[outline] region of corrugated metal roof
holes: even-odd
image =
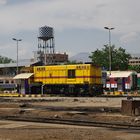
[[[134,71],[111,71],[111,75],[108,77],[113,78],[120,78],[127,77],[133,74],[138,74]],[[107,72],[107,75],[109,75],[109,72]]]
[[[19,74],[12,78],[15,79],[26,79],[30,78],[33,74],[34,73],[23,73]]]
[[[38,62],[39,61],[31,61],[31,59],[23,59],[25,60],[20,60],[18,61],[18,65],[19,67],[24,66],[29,66]],[[0,64],[0,68],[13,67],[17,67],[17,63],[15,62],[16,63],[12,63]]]

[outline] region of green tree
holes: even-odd
[[[126,53],[125,49],[121,48],[121,47],[117,49],[117,47],[116,49],[114,45],[110,47],[111,57],[111,69],[114,70],[127,70],[128,68],[128,64],[129,60],[131,57],[132,56],[128,53]],[[88,57],[91,58],[92,62],[96,64],[98,64],[105,68],[105,69],[109,70],[109,47],[108,45],[104,45],[106,46],[100,50],[98,49],[93,52],[92,52],[91,56]]]
[[[7,57],[0,56],[0,63],[2,64],[6,63],[15,62],[13,60]]]
[[[70,60],[66,63],[69,64],[82,64],[84,62],[78,62],[75,60],[70,61]]]
[[[131,66],[129,65],[128,69],[131,70],[133,70],[137,72],[138,73],[140,73],[140,66],[138,65]]]

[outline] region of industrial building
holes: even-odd
[[[54,62],[52,63],[56,64],[67,63],[68,61],[68,55],[65,51],[65,53],[61,53],[47,54],[43,54],[42,57],[42,61],[47,64],[47,60],[50,60],[52,57]],[[39,59],[38,59],[40,55],[40,52],[37,51],[35,52],[34,53],[34,58],[37,62]],[[46,63],[45,61],[46,59]]]
[[[129,60],[129,65],[132,66],[140,66],[140,54],[134,54],[130,55],[133,57]]]
[[[126,91],[137,90],[137,73],[134,71],[111,71],[111,76],[108,71],[108,74],[107,72],[108,77],[106,81],[106,88],[107,90],[116,91]]]

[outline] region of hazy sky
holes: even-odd
[[[39,32],[39,27],[45,26],[50,26],[54,28],[55,36],[55,48],[56,52],[67,52],[71,56],[77,53],[82,52],[90,52],[95,51],[97,48],[102,49],[103,45],[108,43],[108,30],[104,30],[104,26],[114,27],[115,29],[111,31],[112,43],[116,45],[116,47],[122,47],[126,49],[130,53],[140,53],[140,7],[140,0],[0,0],[0,55],[5,56],[16,59],[16,42],[12,40],[13,37],[18,39],[22,39],[22,42],[19,43],[19,59],[30,58],[34,57],[32,52],[37,50],[37,39]]]

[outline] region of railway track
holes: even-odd
[[[7,116],[3,117],[0,117],[1,120],[5,120],[20,121],[30,122],[45,123],[59,124],[68,125],[80,126],[93,127],[103,127],[107,128],[122,129],[136,130],[140,130],[140,124],[132,124],[124,123],[120,122],[122,123],[116,122],[118,123],[113,122],[109,123],[111,122],[92,121],[82,120],[68,119],[52,118],[46,118],[32,117],[28,117],[12,116]]]
[[[73,118],[67,119],[63,119],[65,118],[57,116],[59,117],[54,118],[54,116],[50,118],[49,117],[47,118],[43,116],[41,117],[30,117],[34,115],[30,114],[30,116],[24,116],[27,115],[23,113],[23,114],[20,113],[16,115],[9,114],[11,115],[7,116],[9,115],[4,116],[0,116],[0,119],[3,120],[23,121],[27,122],[31,122],[50,123],[56,124],[75,125],[79,126],[98,127],[103,127],[110,128],[123,129],[140,130],[140,124],[128,122],[119,121],[119,119],[116,123],[115,121],[110,122],[106,122],[94,120],[91,121],[83,119],[84,120],[80,119],[78,120]],[[19,112],[21,111],[25,111],[26,114],[26,109],[31,109],[39,111],[41,110],[50,111],[77,111],[86,113],[97,112],[105,113],[109,112],[114,113],[118,113],[120,112],[120,108],[116,107],[71,107],[55,106],[49,106],[35,105],[31,103],[34,102],[38,101],[38,99],[31,100],[27,100],[19,99],[20,100],[14,99],[9,99],[5,98],[7,99],[1,99],[3,103],[4,102],[11,102],[20,103],[18,109],[20,109]],[[41,99],[41,101],[39,99],[39,102],[47,101],[55,101],[64,100],[60,98],[60,99],[57,98],[53,100],[51,99]],[[74,97],[73,100],[75,99]]]
[[[82,106],[78,107],[70,107],[56,106],[48,106],[34,105],[27,104],[27,107],[20,107],[24,110],[25,108],[25,110],[29,108],[30,109],[40,110],[44,110],[59,111],[77,111],[89,113],[92,112],[92,113],[95,112],[99,112],[97,113],[102,112],[106,112],[119,113],[121,112],[121,108],[119,107],[101,107],[103,106],[99,107],[80,107]]]

